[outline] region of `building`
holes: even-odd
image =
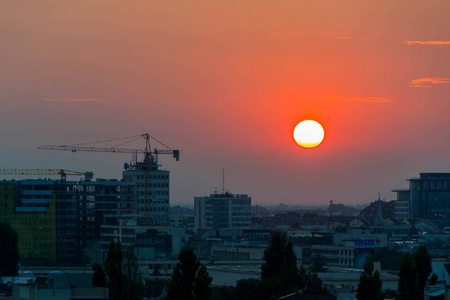
[[[408,203],[408,213],[410,218],[415,218],[428,219],[441,226],[445,226],[450,224],[450,173],[420,173],[420,178],[409,178],[409,190],[394,190],[397,194],[397,202],[396,208],[406,208],[406,204]]]
[[[216,230],[228,228],[247,228],[251,226],[251,198],[246,194],[238,194],[234,195],[229,193],[215,194],[210,195],[209,197],[194,197],[194,208],[195,212],[194,221],[194,226],[196,230],[209,229]]]
[[[108,180],[98,178],[94,181],[79,181],[76,186],[77,190],[76,195],[79,212],[79,221],[78,238],[82,249],[92,241],[101,239],[101,229],[102,225],[118,225],[123,220],[136,219],[135,204],[135,191],[133,182],[120,181],[112,179]]]
[[[365,208],[360,211],[360,219],[363,220],[369,224],[376,226],[384,223],[384,218],[393,219],[395,214],[395,201],[391,201],[387,202],[379,199],[377,201],[371,202],[369,206]]]
[[[133,182],[135,185],[136,198],[135,199],[135,205],[137,213],[141,216],[140,222],[148,225],[157,226],[169,226],[170,223],[169,212],[170,186],[169,171],[160,169],[157,158],[152,155],[145,158],[143,162],[138,162],[136,161],[130,165],[126,164],[122,176],[125,181]]]
[[[410,203],[410,193],[409,189],[398,189],[391,191],[397,193],[397,198],[395,202],[395,219],[400,220],[400,221],[406,219],[410,218],[410,213],[409,209]]]
[[[146,232],[136,234],[136,242],[135,247],[136,257],[139,259],[143,259],[147,260],[171,256],[172,252],[172,246],[171,244],[172,238],[169,234],[161,233],[154,229],[147,229]]]
[[[54,261],[56,260],[56,200],[53,181],[45,180],[30,180],[18,181],[0,181],[0,221],[8,223],[18,232],[18,243],[20,255],[24,257],[38,257]]]
[[[120,219],[130,217],[134,211],[134,183],[114,180],[74,181],[42,179],[27,179],[25,180],[7,180],[0,181],[0,220],[8,223],[18,232],[19,240],[19,253],[23,262],[35,263],[37,258],[50,262],[57,262],[61,264],[69,264],[78,263],[82,261],[81,251],[91,240],[99,240],[101,236],[100,232],[102,224],[119,224]]]

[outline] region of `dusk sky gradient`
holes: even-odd
[[[450,144],[450,0],[368,1],[364,0],[320,1],[228,1],[80,0],[6,0],[0,2],[0,168],[60,168],[79,171],[93,171],[98,178],[120,178],[124,163],[132,160],[129,154],[86,153],[36,150],[41,144],[65,145],[130,136],[147,132],[181,153],[179,163],[169,156],[160,158],[164,167],[171,171],[171,203],[193,204],[193,198],[222,190],[222,169],[225,168],[225,186],[230,192],[249,194],[253,204],[274,204],[323,205],[334,199],[335,203],[358,204],[376,200],[379,192],[386,200],[395,199],[392,189],[408,187],[407,178],[418,177],[419,172],[450,172],[449,156]],[[292,138],[292,130],[303,119],[315,119],[325,128],[325,140],[316,148],[308,149],[298,146]],[[126,147],[144,148],[144,140]]]

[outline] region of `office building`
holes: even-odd
[[[395,219],[400,220],[398,221],[404,220],[410,218],[410,213],[409,209],[410,203],[410,193],[409,189],[397,189],[392,191],[397,193],[397,198],[395,202]]]
[[[409,190],[394,190],[397,194],[397,209],[403,208],[404,210],[398,212],[403,213],[405,216],[407,211],[409,218],[417,218],[430,220],[441,226],[448,225],[450,224],[450,173],[420,173],[420,177],[408,179],[409,183]]]
[[[120,182],[116,180],[76,181],[41,179],[27,179],[25,180],[7,180],[0,181],[0,221],[9,223],[18,232],[19,242],[19,255],[32,263],[37,258],[61,264],[72,264],[81,262],[81,249],[91,241],[100,239],[100,232],[102,224],[119,224],[119,220],[123,218],[132,218],[134,210],[134,184],[129,182]]]
[[[251,198],[246,194],[238,194],[234,195],[229,193],[225,193],[219,194],[215,193],[210,195],[209,197],[195,197],[194,201],[195,209],[194,225],[196,230],[207,229],[217,230],[227,228],[247,228],[251,226]]]
[[[134,182],[136,191],[135,205],[137,212],[141,217],[139,223],[154,226],[170,226],[169,210],[170,186],[169,171],[160,169],[157,159],[152,155],[149,159],[147,158],[142,162],[135,162],[130,165],[125,164],[125,169],[123,172],[123,178],[125,181]]]

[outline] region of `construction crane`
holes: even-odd
[[[94,173],[92,172],[81,172],[62,169],[0,169],[0,175],[11,175],[15,176],[20,175],[30,176],[35,175],[47,175],[54,176],[58,175],[64,179],[68,176],[85,176],[85,180],[92,180]]]
[[[145,133],[140,135],[114,139],[87,143],[68,145],[45,145],[38,147],[38,149],[45,150],[56,150],[76,152],[80,151],[91,152],[123,153],[144,154],[145,185],[144,190],[146,202],[151,207],[152,200],[150,186],[151,188],[151,170],[154,165],[158,166],[158,155],[163,154],[171,154],[178,162],[180,153],[179,150],[173,150],[149,134]],[[142,138],[145,140],[145,149],[138,149],[120,148],[121,146]],[[94,147],[89,145],[100,143],[105,143],[118,141],[126,140],[119,145],[112,147]],[[154,140],[166,148],[164,149],[155,149],[151,150],[150,138]],[[150,209],[148,209],[147,218],[150,222]]]
[[[171,149],[155,138],[146,133],[140,135],[108,140],[89,143],[78,144],[70,145],[45,145],[38,147],[38,149],[45,150],[58,150],[76,152],[80,151],[95,152],[125,153],[132,153],[143,154],[146,156],[155,155],[157,159],[158,154],[172,154],[175,159],[179,162],[179,157],[180,153],[179,150],[173,150]],[[137,149],[117,148],[122,145],[133,141],[138,138],[145,138],[145,149]],[[130,140],[118,146],[110,147],[100,147],[84,146],[90,144],[110,142],[120,140],[124,140],[126,139]],[[155,149],[151,152],[150,141],[150,137],[165,147],[166,149]]]

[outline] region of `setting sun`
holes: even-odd
[[[322,126],[317,122],[313,120],[305,120],[297,124],[293,132],[293,136],[298,145],[307,148],[312,148],[317,146],[323,141],[324,137],[324,130]]]

